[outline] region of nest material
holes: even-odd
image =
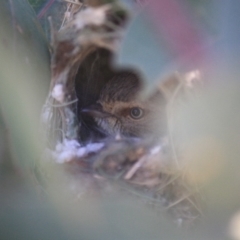
[[[96,8],[77,6],[80,8],[74,8],[74,14],[68,14],[67,22],[60,32],[54,34],[52,61],[52,76],[50,92],[43,114],[47,128],[48,139],[50,143],[49,147],[54,151],[52,155],[57,162],[61,162],[66,174],[77,176],[82,175],[87,181],[102,182],[106,185],[113,182],[132,195],[136,196],[141,200],[162,210],[170,212],[178,223],[191,223],[201,215],[201,209],[199,205],[198,192],[196,187],[189,186],[183,171],[176,168],[176,148],[172,146],[172,130],[169,126],[169,136],[165,136],[165,140],[153,145],[149,142],[128,138],[104,139],[98,148],[94,148],[91,142],[84,146],[79,135],[83,126],[81,121],[78,117],[78,108],[87,97],[81,100],[81,94],[89,94],[92,100],[100,92],[86,92],[86,79],[91,79],[91,84],[97,85],[97,89],[101,88],[114,73],[111,63],[112,55],[116,54],[128,14],[121,6],[115,3],[106,5],[101,5]],[[179,86],[171,97],[170,106],[178,93],[186,87],[179,82]],[[96,73],[98,69],[93,63],[97,59],[97,65],[104,66],[105,71],[102,77]],[[194,76],[184,75],[185,83],[191,84],[196,75],[196,71]],[[168,94],[169,87],[163,86]],[[172,118],[172,112],[169,110],[169,118]],[[81,81],[77,89],[76,81]],[[80,97],[75,93],[81,91]],[[179,81],[179,75],[175,80]]]

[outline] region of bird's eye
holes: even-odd
[[[143,114],[143,110],[141,108],[137,107],[134,107],[130,109],[130,116],[134,119],[138,119],[142,118]]]

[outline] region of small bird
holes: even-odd
[[[130,72],[122,72],[117,74],[111,79],[107,83],[103,88],[96,103],[86,108],[82,109],[82,113],[87,114],[93,117],[97,125],[106,135],[115,136],[120,134],[120,136],[133,137],[156,136],[160,136],[166,133],[166,100],[164,95],[159,89],[148,98],[143,100],[140,96],[144,89],[142,80],[134,73]]]

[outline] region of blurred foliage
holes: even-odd
[[[66,9],[66,2],[62,1],[39,0],[27,0],[38,16],[38,20],[41,25],[48,40],[50,40],[50,30],[49,21],[48,17],[51,17],[54,27],[57,31],[60,27],[64,16],[64,13]]]
[[[0,37],[1,38],[0,45],[1,52],[0,65],[1,72],[0,79],[0,89],[1,109],[4,117],[7,130],[10,137],[10,144],[14,149],[15,155],[22,164],[33,161],[35,157],[33,153],[36,146],[31,149],[28,140],[32,139],[31,144],[36,144],[38,138],[39,118],[42,106],[48,93],[48,88],[50,80],[50,59],[48,45],[41,28],[36,18],[35,14],[26,0],[14,0],[16,1],[1,0],[0,16],[1,20]]]
[[[169,5],[164,1],[153,1],[154,4],[149,4],[147,11],[143,11],[139,14],[134,15],[133,20],[131,21],[117,58],[117,63],[126,66],[130,66],[140,70],[146,81],[146,87],[153,88],[160,79],[164,80],[167,75],[171,74],[172,70],[179,71],[192,69],[197,67],[194,61],[199,57],[196,53],[207,47],[207,42],[205,38],[213,34],[213,22],[209,14],[212,9],[211,5],[212,1],[197,1],[187,0],[183,2],[177,1],[172,1]],[[167,18],[170,14],[175,16],[171,19]],[[159,9],[156,13],[154,9]]]
[[[0,120],[0,190],[1,194],[0,203],[0,239],[91,239],[96,240],[129,239],[133,240],[162,239],[180,240],[195,239],[209,239],[214,240],[229,239],[229,222],[239,209],[239,137],[240,121],[239,104],[240,100],[239,83],[233,83],[232,78],[239,78],[239,71],[233,71],[219,66],[212,71],[213,86],[187,106],[183,106],[178,123],[181,130],[179,142],[187,149],[187,157],[196,169],[197,174],[204,183],[203,187],[206,194],[207,212],[201,224],[187,233],[173,227],[164,213],[157,214],[132,200],[124,199],[124,195],[120,193],[114,197],[94,195],[80,198],[72,198],[68,190],[75,187],[68,178],[66,184],[62,182],[65,175],[61,175],[51,187],[47,194],[37,194],[37,190],[42,187],[32,183],[31,173],[29,169],[39,155],[39,142],[41,138],[39,128],[39,117],[41,108],[48,91],[48,82],[50,77],[48,45],[34,13],[26,1],[22,0],[0,0],[1,7],[0,12],[0,101],[1,105]],[[31,4],[36,9],[40,8],[42,1],[32,0]],[[146,33],[139,30],[138,36],[139,40]],[[217,55],[221,59],[226,57],[220,50]],[[3,174],[8,176],[8,182],[2,179]],[[15,158],[12,166],[10,161],[12,154]],[[202,165],[195,164],[194,159],[199,160]],[[197,5],[200,1],[191,1]],[[219,84],[219,79],[226,84]],[[237,62],[230,61],[231,65]],[[13,170],[11,176],[9,169]],[[238,55],[235,60],[240,60]],[[149,57],[144,61],[150,61]]]
[[[45,0],[28,0],[30,4],[37,13],[43,6],[47,1]]]

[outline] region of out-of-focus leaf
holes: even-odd
[[[46,38],[40,25],[38,21],[35,13],[29,4],[27,0],[0,0],[1,7],[0,11],[1,21],[1,33],[2,45],[7,44],[7,50],[15,47],[15,50],[11,57],[15,58],[15,57],[20,51],[19,46],[21,49],[22,40],[27,46],[27,51],[31,53],[33,52],[34,60],[37,64],[43,62],[49,66],[49,53]],[[30,62],[33,63],[33,61]]]
[[[37,15],[38,13],[38,19],[40,23],[43,28],[46,35],[50,38],[51,31],[51,27],[49,23],[49,18],[51,18],[52,26],[53,24],[53,28],[57,33],[61,27],[65,19],[65,15],[69,3],[65,1],[56,1],[48,0],[42,7],[42,8],[38,10]]]
[[[26,0],[0,0],[1,7],[0,12],[0,100],[1,105],[6,124],[8,128],[15,155],[23,162],[31,161],[37,158],[36,150],[38,149],[39,131],[39,118],[42,106],[47,95],[50,76],[49,66],[50,66],[48,46],[44,35],[33,10]]]
[[[41,8],[48,0],[28,0],[29,3],[33,8],[37,13]]]

